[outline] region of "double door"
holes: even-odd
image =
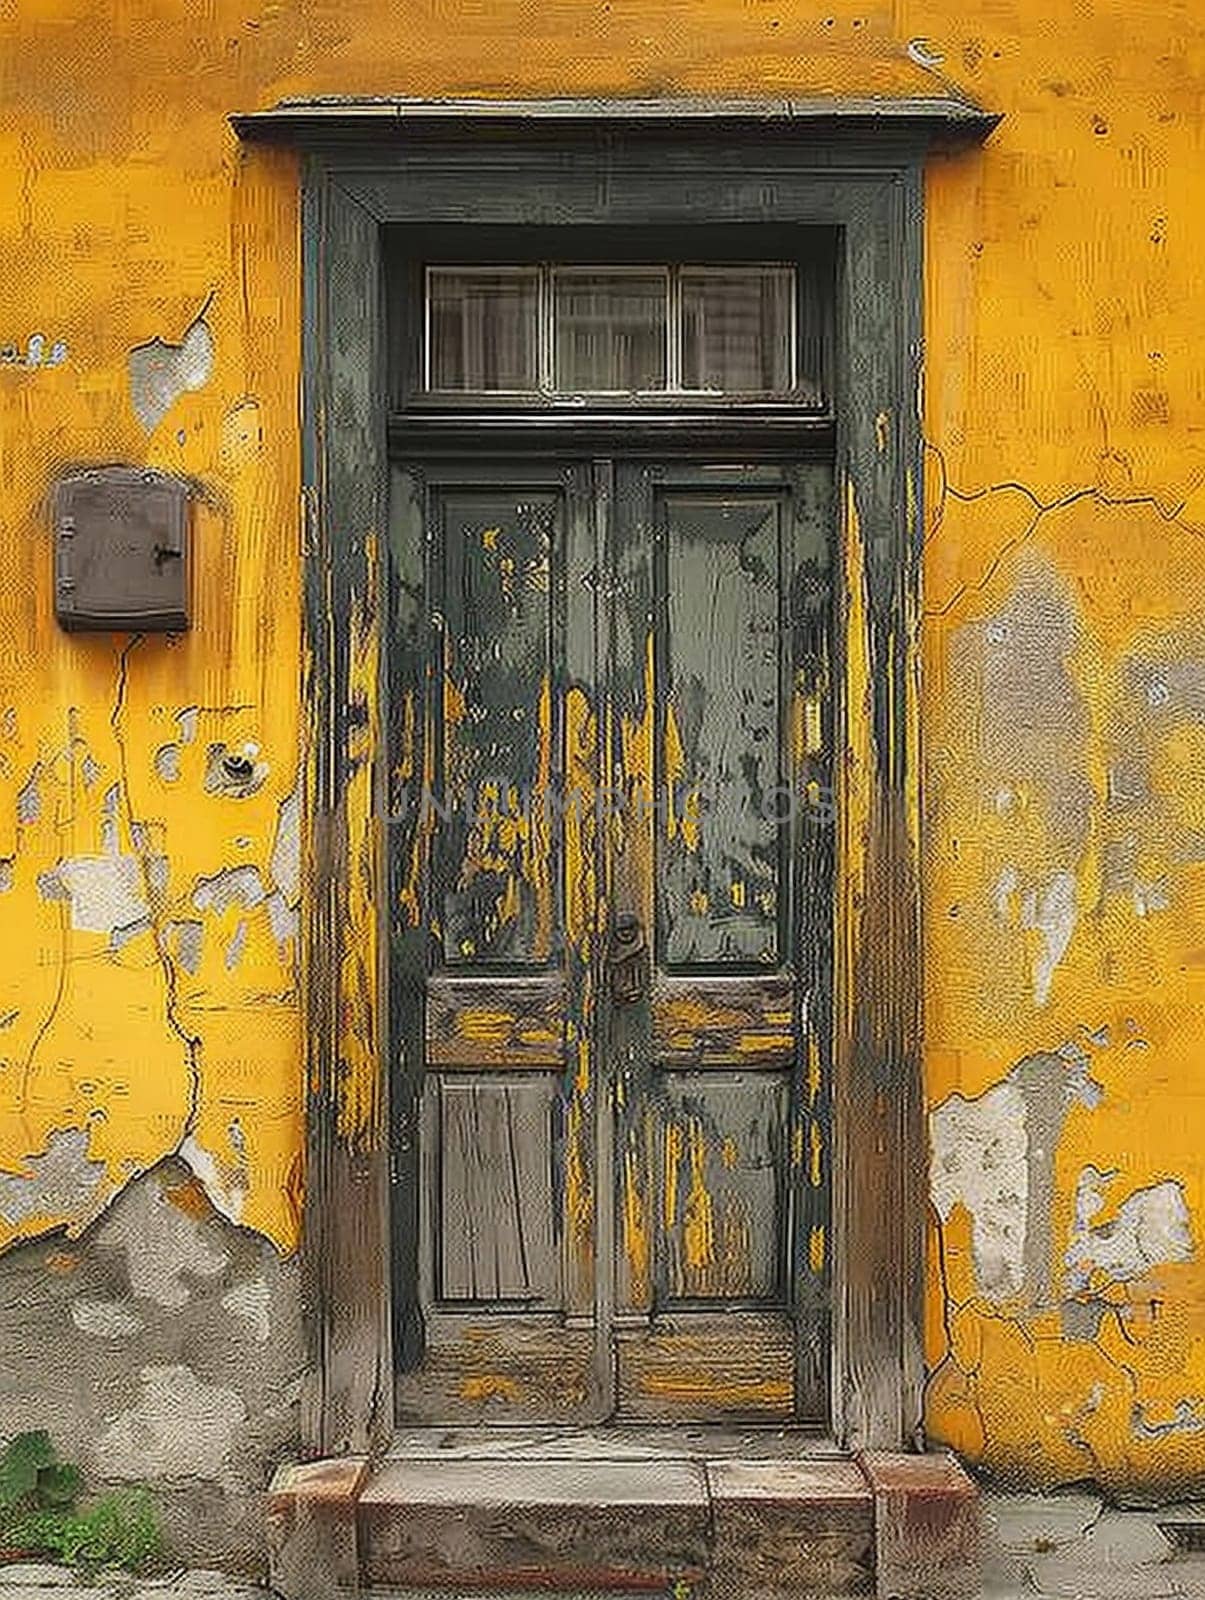
[[[390,873],[396,1411],[401,1422],[826,1421],[828,1404],[829,1016],[833,834],[831,620],[832,471],[828,463],[728,459],[445,460],[395,464],[391,488],[388,685],[392,746]]]

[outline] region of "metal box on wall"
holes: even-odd
[[[191,487],[187,481],[152,469],[106,466],[76,470],[59,479],[54,496],[55,567],[55,610],[61,626],[72,631],[181,631],[189,628],[189,535]]]

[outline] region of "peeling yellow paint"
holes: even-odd
[[[502,1374],[470,1374],[463,1378],[459,1385],[460,1398],[470,1402],[482,1403],[497,1399],[515,1403],[523,1399],[523,1386],[512,1377]]]
[[[657,1371],[644,1371],[639,1374],[638,1385],[643,1393],[663,1399],[718,1410],[768,1410],[779,1411],[793,1403],[792,1384],[774,1380],[740,1380],[724,1379],[710,1373],[683,1370],[680,1374],[668,1374]]]
[[[6,579],[0,594],[0,853],[6,962],[0,981],[0,1168],[27,1175],[63,1130],[79,1132],[98,1171],[97,1203],[190,1136],[218,1173],[235,1173],[231,1126],[239,1127],[243,1221],[288,1250],[296,1241],[303,1060],[293,941],[276,939],[266,903],[195,906],[198,881],[249,865],[270,891],[274,830],[313,731],[299,728],[300,629],[298,161],[274,149],[233,150],[227,113],[294,95],[368,93],[559,95],[893,95],[964,91],[1006,115],[985,151],[932,157],[926,166],[923,726],[903,729],[914,772],[924,771],[926,1092],[931,1105],[984,1095],[1034,1052],[1088,1048],[1102,1098],[1069,1114],[1051,1158],[1051,1274],[1057,1292],[1083,1167],[1118,1170],[1123,1194],[1172,1177],[1182,1184],[1195,1255],[1121,1287],[1094,1339],[1069,1339],[1050,1307],[990,1303],[975,1278],[973,1220],[958,1207],[932,1242],[927,1289],[928,1433],[1005,1472],[1143,1486],[1205,1472],[1205,1433],[1175,1421],[1205,1386],[1204,1170],[1196,1115],[1205,1014],[1205,873],[1190,841],[1205,832],[1204,752],[1188,679],[1205,652],[1199,616],[1205,483],[1194,306],[1201,300],[1198,68],[1205,36],[1192,9],[1106,0],[1061,11],[1025,0],[973,14],[945,0],[780,17],[730,0],[620,0],[602,17],[563,4],[454,6],[433,27],[405,28],[376,0],[308,7],[306,30],[246,25],[236,5],[69,7],[45,1],[0,15],[0,51],[35,66],[12,85],[0,147],[16,200],[4,210],[0,345],[47,327],[71,352],[58,367],[0,363],[1,509]],[[183,473],[201,483],[194,629],[180,640],[65,637],[54,628],[44,501],[63,462],[119,460]],[[838,1007],[848,1032],[855,999],[842,983],[864,904],[869,665],[855,500],[846,490],[841,575],[849,650],[838,689],[849,737],[839,752]],[[339,1039],[347,1075],[339,1115],[349,1135],[378,1132],[377,851],[370,770],[352,775],[348,915],[357,930]],[[565,823],[566,934],[586,964],[608,907],[651,878],[651,841],[614,819],[611,838],[630,852],[617,884],[595,878],[591,760],[599,710],[575,687],[566,695],[566,780],[591,796]],[[1031,678],[1070,690],[1047,765],[1006,782],[987,727],[1011,599],[1037,583],[1046,597],[1028,644]],[[73,925],[70,905],[43,892],[61,860],[106,857],[104,795],[117,785],[117,853],[132,856],[151,926],[121,936]],[[215,370],[147,435],[131,407],[124,362],[132,345],[186,328],[209,294]],[[206,745],[257,742],[271,770],[258,793],[237,801],[204,792]],[[568,1174],[579,1243],[590,1235],[590,1198],[582,1164],[591,1065],[583,1039],[571,1061]],[[511,918],[522,885],[536,893],[542,941],[552,934],[542,839],[519,845],[501,809],[485,859],[528,853],[497,914]],[[622,733],[625,776],[652,789],[652,642],[641,709]],[[400,892],[400,920],[418,927],[431,819],[417,829]],[[357,618],[353,689],[373,728],[378,670],[364,616]],[[789,734],[797,756],[820,753],[822,706],[796,700]],[[86,1223],[51,1206],[3,1225],[0,1242]],[[411,782],[426,731],[403,703],[397,777]],[[699,841],[689,799],[669,809],[689,849]],[[943,59],[939,74],[907,51],[922,36]],[[713,1025],[703,1015],[670,1028],[676,1045]],[[808,1100],[822,1093],[819,1057],[808,1038]],[[465,711],[446,675],[442,706],[451,726]],[[876,447],[888,453],[898,418],[876,417]],[[921,837],[920,799],[907,795],[907,830]],[[124,702],[112,720],[124,653]]]
[[[622,1246],[628,1267],[631,1298],[637,1304],[647,1303],[650,1291],[652,1262],[651,1240],[636,1155],[629,1149],[624,1155],[622,1185],[622,1221],[623,1229]]]
[[[682,1231],[683,1254],[687,1272],[699,1283],[706,1283],[716,1263],[714,1205],[706,1180],[706,1138],[700,1125],[692,1119],[687,1129],[687,1152],[689,1164],[689,1182],[684,1204]]]
[[[381,830],[374,758],[380,744],[378,635],[365,600],[357,597],[352,614],[348,697],[363,712],[348,740],[349,777],[346,789],[347,834],[351,849],[346,888],[347,933],[342,942],[342,1010],[339,1020],[340,1065],[335,1119],[338,1133],[349,1145],[375,1148],[384,1135],[382,1084],[379,1059],[382,1037],[377,1025],[379,938],[378,909],[381,897]],[[375,595],[377,551],[374,539],[368,541],[369,594]]]

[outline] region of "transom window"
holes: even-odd
[[[569,397],[581,395],[688,395],[780,400],[811,406],[822,404],[823,378],[818,361],[800,361],[801,282],[795,265],[774,262],[703,265],[428,265],[424,277],[425,343],[422,386],[428,394]]]

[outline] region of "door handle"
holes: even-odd
[[[639,1003],[647,994],[649,978],[649,951],[644,929],[637,917],[630,913],[621,913],[615,918],[610,939],[607,956],[611,997],[614,1005],[627,1006]]]

